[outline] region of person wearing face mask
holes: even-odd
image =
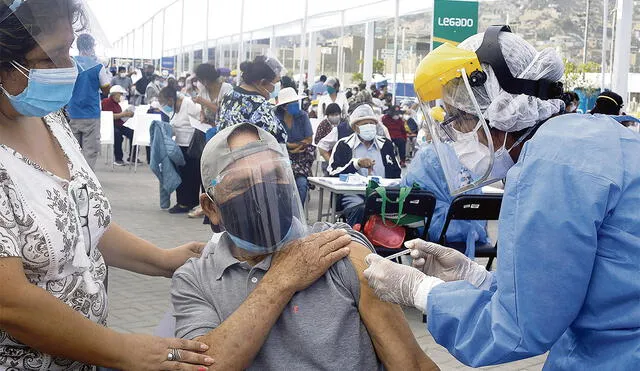
[[[319,97],[318,112],[318,117],[320,118],[326,115],[325,111],[329,104],[334,103],[338,104],[345,115],[349,110],[349,101],[346,96],[345,93],[340,91],[340,87],[341,87],[339,79],[335,77],[329,77],[324,84],[327,90],[327,93]]]
[[[333,149],[337,141],[350,135],[353,134],[353,130],[343,115],[340,106],[332,102],[325,111],[327,115],[324,120],[320,123],[316,132],[315,143],[319,150],[321,156],[328,162],[330,158]]]
[[[153,65],[145,65],[142,74],[138,80],[134,82],[135,88],[135,92],[137,97],[135,105],[139,105],[150,104],[151,102],[145,100],[146,90],[148,86],[155,78],[155,69]]]
[[[562,97],[565,104],[565,113],[578,113],[578,111],[580,100],[579,96],[576,92],[572,91],[568,91]]]
[[[233,90],[233,86],[223,81],[217,69],[211,64],[206,63],[198,66],[195,71],[196,83],[198,91],[198,95],[193,100],[195,103],[200,104],[203,108],[202,122],[216,127],[216,121],[219,111],[219,106],[223,98]]]
[[[85,158],[92,169],[94,168],[100,151],[100,105],[101,99],[100,92],[108,95],[111,81],[111,77],[107,70],[98,60],[95,55],[95,40],[90,34],[81,34],[76,42],[80,55],[75,58],[78,71],[78,76],[72,96],[67,105],[67,111],[70,119],[69,123],[73,133],[81,147]]]
[[[133,84],[132,79],[126,71],[126,67],[118,67],[118,73],[112,78],[111,83],[112,87],[117,85],[121,87],[125,90],[126,94],[124,95],[124,99],[128,101],[129,93]]]
[[[195,132],[195,128],[191,126],[191,121],[200,119],[202,109],[200,105],[193,102],[192,98],[179,96],[174,88],[166,87],[160,91],[158,99],[162,111],[169,117],[176,143],[182,151],[185,162],[184,166],[179,166],[177,170],[182,180],[181,184],[176,190],[176,205],[168,210],[170,214],[176,214],[187,213],[199,204],[198,199],[200,192],[199,158],[192,157],[188,150]]]
[[[405,122],[403,118],[404,113],[399,106],[393,106],[382,118],[382,122],[388,130],[392,141],[398,150],[400,161],[401,168],[406,168],[406,158],[407,136],[407,132],[405,126]]]
[[[258,56],[252,61],[243,62],[240,67],[242,74],[242,83],[223,98],[219,111],[218,126],[219,130],[242,123],[251,123],[271,133],[282,144],[287,142],[287,132],[282,122],[274,115],[275,105],[269,101],[277,98],[281,88],[280,77],[286,74],[286,69],[277,59],[270,57]]]
[[[307,178],[312,175],[311,169],[316,157],[316,152],[315,147],[312,143],[313,137],[313,132],[310,120],[306,112],[302,111],[300,107],[300,101],[306,96],[297,94],[294,88],[288,87],[281,90],[278,97],[278,104],[276,107],[276,115],[286,128],[288,136],[287,148],[291,162],[294,175],[300,198],[303,205],[307,199],[307,195],[309,186]]]
[[[328,173],[332,176],[336,177],[342,174],[353,174],[357,173],[363,176],[377,176],[385,178],[401,178],[401,169],[396,156],[393,143],[385,137],[377,135],[377,128],[378,120],[370,106],[365,104],[356,108],[350,116],[350,125],[355,133],[338,141],[333,149],[329,162]],[[361,222],[364,215],[364,198],[359,195],[350,195],[342,197],[340,204],[348,224],[352,226]]]
[[[126,92],[120,85],[115,85],[110,90],[110,96],[101,101],[102,111],[108,111],[113,112],[114,124],[114,166],[125,166],[123,159],[123,153],[122,146],[124,137],[129,138],[129,161],[135,159],[135,155],[132,144],[134,131],[130,128],[124,126],[123,118],[131,118],[135,114],[130,110],[123,111],[120,105],[124,98]]]
[[[374,370],[390,369],[415,370],[437,370],[437,366],[422,351],[412,335],[400,307],[378,300],[362,279],[363,259],[373,248],[367,240],[344,223],[307,225],[287,152],[271,134],[251,124],[239,124],[221,131],[208,142],[202,157],[201,172],[206,191],[199,199],[212,224],[225,228],[218,240],[207,245],[201,259],[191,259],[173,276],[171,294],[175,317],[175,334],[185,339],[201,341],[210,346],[207,355],[216,360],[215,368],[223,370],[259,370],[280,369],[292,364],[299,369]]]
[[[69,102],[76,86],[79,69],[69,52],[77,30],[87,25],[86,8],[74,0],[31,0],[25,1],[0,2],[0,233],[2,239],[0,246],[0,370],[94,370],[96,366],[125,370],[161,370],[210,366],[213,362],[202,353],[207,347],[197,342],[115,332],[107,327],[108,297],[105,287],[107,265],[146,275],[170,277],[188,258],[199,256],[204,244],[191,243],[174,249],[161,249],[126,231],[113,220],[109,201],[98,179],[85,159],[61,109]]]
[[[158,75],[154,74],[150,79],[150,83],[148,84],[145,92],[145,102],[150,104],[154,101],[158,100],[159,94],[163,87],[162,77]]]
[[[364,273],[370,285],[383,300],[414,306],[426,314],[429,329],[435,340],[466,365],[477,367],[519,360],[549,352],[544,370],[635,370],[639,368],[640,310],[638,300],[640,289],[640,218],[637,211],[640,192],[640,138],[607,115],[557,115],[563,111],[562,90],[563,63],[553,48],[540,52],[505,26],[490,26],[485,33],[471,37],[455,47],[446,43],[427,55],[416,71],[415,87],[451,192],[455,195],[506,177],[498,231],[498,268],[493,273],[452,249],[418,240],[405,244],[412,250],[413,268],[392,263],[373,255],[366,258],[370,266]],[[452,152],[471,171],[462,182],[460,167],[443,155]],[[457,142],[463,142],[466,152],[458,153]]]

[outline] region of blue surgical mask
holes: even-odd
[[[171,118],[173,116],[174,112],[173,106],[165,105],[161,107],[161,109],[165,114]]]
[[[9,94],[1,85],[0,87],[16,111],[22,115],[34,117],[43,117],[64,107],[71,99],[78,74],[76,63],[73,60],[74,66],[69,68],[35,69],[30,70],[16,62],[12,60],[11,65],[28,79],[28,84],[22,93],[16,96]]]
[[[329,86],[328,88],[327,86],[327,90],[328,94],[334,94],[338,91],[333,87]]]
[[[276,82],[278,83],[274,84],[274,89],[271,93],[270,91],[270,99],[277,99],[278,96],[281,89],[281,82]]]
[[[296,116],[300,114],[301,110],[298,102],[293,102],[288,104],[287,104],[286,108],[288,113],[293,116]]]

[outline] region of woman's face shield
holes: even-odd
[[[420,105],[446,178],[451,194],[456,195],[481,186],[488,183],[494,158],[494,149],[488,125],[474,96],[469,81],[467,72],[464,68],[460,68],[455,78],[443,84],[440,92],[432,93],[437,99],[430,101],[420,101]]]
[[[75,37],[75,31],[80,20],[75,8],[83,5],[76,5],[74,1],[54,0],[1,0],[4,4],[0,13],[0,26],[9,32],[13,29],[26,29],[36,43],[36,47],[26,54],[25,58],[16,62],[28,69],[46,69],[75,67],[69,52]]]
[[[219,208],[225,230],[232,236],[238,247],[243,248],[242,244],[237,244],[239,239],[252,245],[252,252],[267,254],[276,251],[288,242],[302,237],[306,231],[306,222],[290,161],[282,158],[274,152],[260,152],[238,160],[216,178],[215,184],[209,191]]]

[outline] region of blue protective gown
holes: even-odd
[[[436,199],[436,206],[428,234],[430,241],[438,242],[445,222],[450,205],[454,198],[450,193],[446,178],[433,145],[429,144],[421,147],[414,157],[401,181],[401,186],[411,186],[415,183],[423,189],[432,192]],[[489,243],[486,228],[486,221],[470,221],[454,220],[449,225],[446,236],[448,242],[466,242],[468,252],[471,248],[470,244],[484,244]],[[467,194],[482,194],[480,189],[467,192]],[[455,156],[455,152],[450,155]]]
[[[428,328],[438,343],[444,346],[459,360],[470,366],[482,366],[514,361],[550,351],[544,370],[640,370],[640,136],[605,116],[571,114],[549,120],[525,146],[517,164],[509,171],[500,217],[498,267],[485,290],[476,288],[464,281],[440,284],[428,296]]]

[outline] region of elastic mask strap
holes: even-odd
[[[23,66],[17,62],[15,61],[11,61],[10,63],[16,70],[22,74],[28,79],[29,79],[29,75],[27,74],[31,71],[29,69]]]
[[[522,143],[537,127],[537,125],[535,125],[528,130],[506,151],[509,152],[514,148]],[[505,137],[505,144],[502,146],[506,145],[506,134]]]

